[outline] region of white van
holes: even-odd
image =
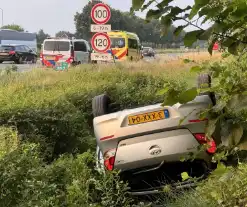
[[[68,63],[68,65],[75,65],[85,63],[90,63],[90,57],[91,49],[89,44],[86,40],[80,39],[71,39],[73,40],[62,38],[51,38],[49,39],[45,39],[42,45],[40,56],[41,62],[42,60],[42,65],[49,67],[53,67],[62,63]]]

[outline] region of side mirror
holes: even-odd
[[[29,52],[30,53],[32,53],[34,51],[30,49]]]

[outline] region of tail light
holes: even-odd
[[[114,149],[107,151],[104,155],[104,164],[105,168],[109,171],[112,171],[114,168],[115,159],[116,149]]]
[[[15,53],[15,51],[10,51],[9,53],[10,55],[14,55]]]
[[[216,152],[217,148],[215,141],[212,139],[214,138],[208,139],[205,134],[201,133],[196,133],[198,134],[194,134],[194,136],[196,139],[200,144],[206,144],[208,145],[207,150],[208,153],[210,154],[214,154]]]

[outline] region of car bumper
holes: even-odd
[[[8,56],[7,57],[1,56],[0,59],[0,61],[14,61],[18,59],[14,56],[10,56],[12,57]]]

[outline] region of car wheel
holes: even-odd
[[[197,83],[197,87],[200,89],[206,88],[210,88],[211,87],[212,79],[211,81],[211,76],[208,74],[201,74],[198,76]],[[202,92],[198,95],[209,95],[213,103],[214,106],[216,103],[216,98],[214,93],[212,92]]]
[[[109,97],[110,96],[108,96],[104,94],[102,95],[100,95],[93,98],[92,103],[92,109],[94,117],[103,116],[101,115],[109,114],[111,112],[110,107],[111,101]]]
[[[0,64],[4,62],[2,61],[0,61]]]
[[[37,62],[37,57],[33,57],[32,62],[32,64],[36,64]]]
[[[23,58],[21,56],[14,62],[17,64],[23,64]]]
[[[131,61],[133,61],[133,57],[131,55],[130,60]]]

